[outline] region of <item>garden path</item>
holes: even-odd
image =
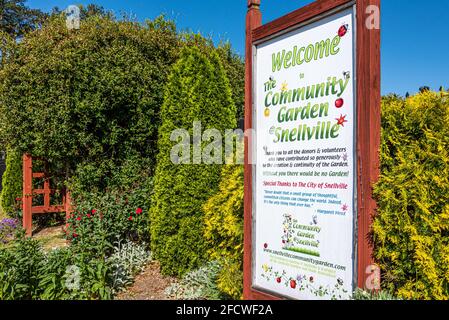
[[[154,261],[149,264],[144,271],[135,278],[134,284],[121,293],[116,297],[116,300],[170,300],[168,296],[165,293],[165,289],[175,282],[175,278],[163,276],[160,272],[160,266],[158,262]]]

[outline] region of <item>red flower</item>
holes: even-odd
[[[98,211],[94,209],[90,212],[93,214],[94,214]]]
[[[277,283],[281,283],[282,279],[283,278],[279,277],[276,279]]]
[[[136,213],[138,215],[142,213],[144,211],[140,208],[137,208]]]
[[[134,220],[133,219],[133,217],[131,216],[127,219],[130,221]]]
[[[74,233],[73,232],[73,236],[74,238],[78,237],[78,234]]]
[[[81,221],[82,218],[79,216],[79,218],[78,216],[76,220],[78,221]]]
[[[22,199],[18,197],[19,198],[14,199],[17,201],[21,201]]]
[[[85,215],[88,217],[86,218],[91,218],[91,215],[89,214]]]

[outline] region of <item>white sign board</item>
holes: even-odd
[[[348,299],[352,293],[354,277],[354,221],[356,209],[354,176],[355,160],[355,131],[356,125],[355,105],[355,24],[354,9],[350,8],[257,45],[254,60],[254,126],[258,135],[254,146],[256,155],[253,209],[254,236],[253,243],[253,286],[260,290],[295,299]]]

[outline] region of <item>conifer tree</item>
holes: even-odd
[[[165,98],[161,113],[161,125],[159,129],[158,153],[151,221],[152,250],[161,263],[162,272],[166,274],[179,275],[199,266],[204,260],[207,249],[203,239],[204,229],[204,219],[203,206],[210,197],[216,193],[220,179],[221,165],[198,163],[198,158],[192,159],[194,146],[189,143],[186,152],[181,156],[190,158],[192,164],[174,164],[171,160],[171,151],[175,143],[170,138],[174,129],[187,129],[191,140],[193,136],[193,121],[201,121],[202,130],[215,128],[223,134],[226,129],[232,129],[236,127],[235,115],[236,111],[227,77],[217,54],[213,51],[207,55],[194,47],[182,49],[180,58],[173,68],[165,90]],[[198,146],[202,147],[210,145],[210,141],[199,141]]]

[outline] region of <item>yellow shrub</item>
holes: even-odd
[[[449,101],[435,92],[425,92],[406,99],[390,96],[383,99],[382,108],[381,177],[373,191],[378,204],[378,211],[372,227],[372,238],[374,246],[374,256],[382,270],[382,286],[404,299],[449,299],[449,293]]]
[[[205,215],[205,238],[209,246],[209,254],[211,259],[218,260],[223,267],[218,280],[218,287],[225,293],[235,299],[240,299],[242,294],[243,278],[242,274],[243,260],[243,197],[244,193],[243,186],[243,166],[235,165],[224,165],[222,172],[222,176],[219,188],[219,192],[208,200],[204,207]]]

